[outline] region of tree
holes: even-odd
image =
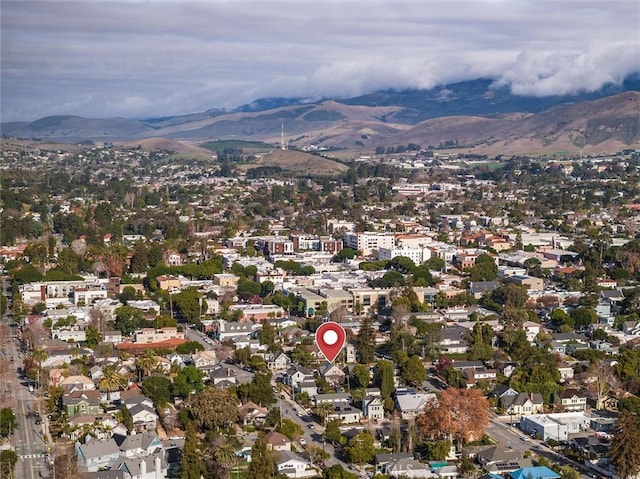
[[[599,361],[591,366],[590,370],[593,380],[588,385],[588,389],[594,393],[596,397],[596,407],[601,408],[602,401],[608,396],[614,385],[615,378],[613,372],[613,370],[608,361]]]
[[[133,418],[129,410],[125,404],[123,404],[120,409],[121,422],[127,429],[127,430],[130,434],[133,429],[134,425],[134,423]]]
[[[98,386],[101,391],[107,392],[107,400],[110,400],[110,393],[123,389],[127,386],[127,378],[117,372],[116,366],[112,364],[108,364],[103,369],[103,377],[99,381]]]
[[[522,308],[526,304],[528,297],[527,289],[523,286],[512,283],[509,283],[498,288],[491,293],[491,299],[496,302],[506,307]]]
[[[460,389],[451,387],[441,392],[436,401],[429,401],[418,418],[417,423],[423,436],[432,440],[439,439],[457,440],[466,443],[480,439],[484,433],[484,429],[488,423],[488,414],[489,404],[479,389]]]
[[[323,470],[323,479],[358,479],[358,475],[347,471],[339,464],[335,464]]]
[[[238,395],[240,399],[253,401],[253,402],[263,406],[268,406],[275,403],[277,401],[271,386],[271,377],[269,374],[257,373],[252,378],[251,382],[238,386]]]
[[[176,346],[175,352],[179,354],[193,354],[204,350],[204,346],[200,342],[191,340]]]
[[[447,440],[437,440],[435,441],[427,441],[419,445],[418,449],[422,451],[422,454],[425,459],[431,461],[438,461],[445,460],[448,456],[450,452],[451,446],[451,442]]]
[[[137,368],[142,372],[144,376],[150,375],[151,371],[157,367],[158,363],[154,349],[146,349],[142,355],[137,358],[136,363]]]
[[[380,388],[382,398],[390,398],[395,389],[394,378],[394,365],[391,361],[385,360],[381,360],[376,364],[374,371],[374,384]]]
[[[498,267],[495,259],[488,254],[484,253],[478,256],[474,265],[470,271],[470,281],[494,281],[497,277],[498,271]]]
[[[570,315],[574,322],[576,329],[585,328],[594,323],[598,320],[596,311],[591,308],[584,307],[580,307],[573,310]]]
[[[237,400],[229,391],[212,387],[209,387],[196,394],[192,400],[191,412],[196,423],[201,429],[217,429],[233,422],[237,416]]]
[[[405,383],[409,386],[417,387],[423,383],[427,378],[426,368],[424,366],[420,357],[416,355],[412,356],[402,365],[401,376]]]
[[[41,368],[41,364],[48,359],[49,356],[46,350],[42,349],[36,349],[32,352],[31,357],[35,363],[37,363],[38,367]]]
[[[18,455],[14,450],[8,449],[4,449],[0,451],[0,476],[9,479],[13,479],[15,466],[18,460]]]
[[[219,477],[226,479],[230,477],[231,470],[237,461],[236,451],[242,446],[239,439],[232,435],[219,435],[211,442],[210,446],[211,456],[214,462],[216,469],[220,471]]]
[[[268,450],[266,440],[263,433],[260,432],[252,449],[251,456],[252,460],[249,466],[246,477],[248,479],[273,479],[276,477],[275,466],[275,458],[272,451]]]
[[[640,444],[640,417],[625,410],[619,414],[614,431],[613,439],[609,452],[609,460],[614,467],[617,475],[623,479],[625,479],[635,476],[640,470],[640,456],[637,452],[638,444]]]
[[[166,404],[170,401],[170,393],[172,385],[171,380],[164,376],[150,376],[144,379],[142,383],[142,390],[145,395],[151,399],[157,408]]]
[[[177,317],[189,323],[200,322],[200,310],[206,310],[206,308],[201,302],[201,295],[195,287],[189,287],[176,294],[172,295],[173,306]]]
[[[192,425],[187,429],[181,462],[181,470],[180,479],[200,479],[205,472],[205,468],[201,453],[198,446],[198,440],[196,432]]]
[[[86,330],[86,343],[89,348],[95,348],[99,344],[102,339],[102,336],[98,329],[94,326],[89,326]]]
[[[341,445],[345,444],[346,440],[345,436],[341,432],[340,428],[341,420],[333,420],[326,424],[325,430],[323,434],[323,438],[330,443],[336,445]]]
[[[172,389],[171,389],[174,396],[178,396],[186,399],[190,394],[200,392],[204,387],[203,377],[204,373],[193,365],[189,365],[180,369],[173,382]]]
[[[369,385],[370,379],[370,375],[369,368],[362,364],[357,364],[353,367],[352,374],[352,378],[353,380],[352,387],[357,388],[365,388]]]
[[[17,430],[18,426],[17,419],[13,411],[10,407],[5,407],[0,410],[0,437],[7,437],[11,435],[16,428]]]
[[[293,441],[302,436],[303,432],[302,427],[297,423],[289,419],[283,419],[277,428],[277,431],[283,434],[291,440]]]
[[[362,465],[372,460],[375,454],[374,439],[372,435],[367,431],[363,431],[352,438],[344,451],[348,461],[360,465]]]
[[[367,317],[362,322],[356,340],[356,351],[359,362],[363,364],[368,364],[373,362],[375,358],[375,331],[372,325],[371,319]]]

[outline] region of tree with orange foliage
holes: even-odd
[[[452,441],[456,440],[466,443],[481,439],[484,434],[484,428],[488,425],[489,413],[489,404],[480,389],[459,389],[450,387],[439,394],[437,400],[429,401],[417,420],[417,425],[422,436],[431,440],[443,438]]]

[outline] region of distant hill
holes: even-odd
[[[243,170],[249,170],[261,167],[277,167],[297,175],[334,175],[345,171],[349,168],[345,165],[323,157],[301,151],[276,149],[271,152],[261,156],[254,162],[250,164],[239,166]]]
[[[82,141],[139,143],[144,139],[155,138],[152,143],[160,145],[158,138],[179,143],[170,143],[181,151],[187,152],[198,143],[217,140],[241,140],[280,145],[282,130],[288,145],[302,147],[315,145],[352,150],[370,151],[376,147],[412,143],[424,146],[452,146],[479,151],[501,153],[528,153],[558,151],[610,152],[619,149],[640,147],[640,110],[637,104],[640,79],[634,76],[619,86],[607,86],[596,92],[571,96],[538,98],[514,96],[505,88],[495,88],[490,80],[483,79],[442,86],[427,90],[383,91],[345,100],[327,99],[311,102],[307,100],[279,98],[257,100],[234,111],[212,110],[186,115],[138,120],[120,118],[104,119],[90,119],[74,116],[52,116],[32,122],[2,123],[2,136],[37,139],[72,143]]]

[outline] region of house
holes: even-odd
[[[494,382],[497,377],[497,371],[493,369],[487,369],[489,368],[470,368],[463,370],[462,375],[465,381],[468,388],[472,387],[480,381],[485,381]]]
[[[587,394],[574,389],[566,389],[555,393],[554,394],[554,403],[563,410],[568,411],[583,411],[586,409],[587,399]]]
[[[384,419],[384,409],[382,400],[380,396],[364,396],[362,400],[362,410],[364,415],[368,420],[372,422],[376,422]]]
[[[78,441],[80,437],[88,433],[92,438],[105,440],[111,438],[114,433],[127,433],[126,427],[118,422],[114,417],[101,414],[87,414],[80,412],[68,418],[68,424],[70,427],[64,433],[65,436],[73,441]]]
[[[339,403],[332,403],[332,411],[329,412],[326,417],[326,421],[331,421],[338,420],[345,424],[353,424],[361,422],[363,415],[362,411],[352,406],[345,402],[341,402]]]
[[[236,374],[235,370],[228,367],[221,367],[211,371],[209,376],[210,380],[215,387],[222,388],[227,388],[233,386],[237,384]]]
[[[238,412],[238,417],[241,422],[245,425],[250,424],[262,424],[265,420],[268,415],[269,410],[250,401],[239,407]]]
[[[284,352],[279,352],[274,358],[273,360],[268,363],[268,368],[277,373],[286,372],[291,366],[291,360]]]
[[[82,375],[73,375],[60,380],[58,385],[64,389],[65,393],[71,393],[77,391],[84,391],[95,390],[96,388],[95,384],[92,379]]]
[[[507,395],[500,398],[500,407],[505,410],[506,414],[518,415],[542,413],[544,408],[542,395],[538,393],[520,393],[516,395]]]
[[[445,326],[441,328],[441,338],[439,346],[441,352],[444,354],[466,353],[468,350],[467,336],[468,337],[469,330],[459,325],[453,325],[451,326]]]
[[[121,452],[114,440],[111,438],[106,440],[92,440],[84,444],[79,444],[76,446],[78,461],[78,468],[85,471],[94,472],[110,466],[117,459]]]
[[[214,367],[218,364],[216,353],[213,351],[207,350],[205,351],[200,351],[192,355],[192,361],[196,368],[201,369],[209,369]]]
[[[508,463],[517,461],[522,457],[522,453],[517,450],[507,448],[501,445],[487,447],[477,453],[475,457],[477,462],[487,470],[486,466],[501,463]],[[514,470],[518,469],[520,467],[514,467]]]
[[[545,466],[535,466],[533,467],[528,467],[519,469],[515,471],[510,472],[507,476],[511,479],[560,479],[559,475],[549,468]]]
[[[310,381],[314,380],[314,376],[313,371],[307,368],[300,366],[296,366],[291,368],[286,372],[285,378],[285,383],[293,388],[294,390],[297,389],[299,383],[303,381]]]
[[[149,431],[155,431],[157,423],[158,417],[153,407],[150,407],[144,404],[137,404],[130,408],[127,406],[132,417],[135,429],[139,432],[146,430]]]
[[[328,393],[326,394],[319,394],[314,398],[316,406],[320,404],[327,404],[350,403],[352,399],[350,393]]]
[[[500,384],[495,387],[491,393],[491,396],[495,397],[499,399],[500,399],[506,396],[514,396],[519,394],[518,391],[517,391],[510,387],[505,385]]]
[[[285,435],[275,431],[271,431],[265,435],[265,440],[267,444],[267,449],[275,451],[291,451],[291,441]]]
[[[345,382],[346,375],[339,367],[333,364],[329,363],[319,370],[320,376],[324,378],[330,385],[337,386],[341,385]]]
[[[282,474],[292,479],[310,477],[318,476],[317,470],[313,469],[310,463],[300,455],[294,452],[288,451],[280,451],[277,456],[276,463],[276,471],[280,474]]]
[[[400,412],[402,419],[412,419],[418,416],[424,409],[428,402],[436,399],[436,395],[432,393],[420,393],[412,392],[400,393],[396,392],[396,397],[395,399],[396,407]]]
[[[133,459],[126,459],[115,466],[115,469],[130,474],[131,479],[164,479],[167,477],[168,465],[162,454],[156,454],[156,455]]]
[[[424,478],[422,479],[431,478],[435,478],[439,476],[432,472],[430,466],[427,464],[419,462],[412,457],[403,457],[401,458],[396,458],[389,461],[385,466],[384,473],[392,477],[406,477],[411,479]]]
[[[314,380],[304,381],[299,383],[297,387],[294,390],[294,392],[299,393],[305,393],[311,398],[315,398],[318,394],[318,386]]]
[[[560,363],[557,367],[558,371],[560,374],[560,378],[561,382],[565,382],[574,378],[574,371],[573,367],[569,364],[565,363]]]
[[[97,414],[101,412],[100,397],[100,392],[96,390],[90,390],[88,391],[76,391],[70,394],[64,395],[62,398],[63,407],[68,415],[71,416],[81,412],[87,414]]]
[[[146,431],[138,434],[126,435],[114,435],[113,438],[123,455],[129,458],[148,456],[155,454],[164,450],[162,443],[155,432]]]

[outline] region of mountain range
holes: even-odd
[[[495,88],[490,80],[483,79],[442,86],[427,90],[381,91],[349,99],[322,99],[313,101],[299,98],[273,98],[261,99],[231,111],[214,109],[194,114],[137,120],[120,118],[92,119],[68,115],[52,116],[29,122],[1,123],[2,135],[68,143],[90,140],[100,142],[128,142],[152,138],[163,138],[165,147],[178,151],[187,151],[196,144],[210,139],[241,139],[279,144],[283,133],[287,144],[299,147],[320,147],[367,151],[382,147],[412,143],[423,146],[454,148],[486,154],[527,154],[564,152],[605,153],[640,147],[640,77],[632,77],[617,86],[609,85],[596,92],[575,95],[538,98],[512,95],[507,88]]]

